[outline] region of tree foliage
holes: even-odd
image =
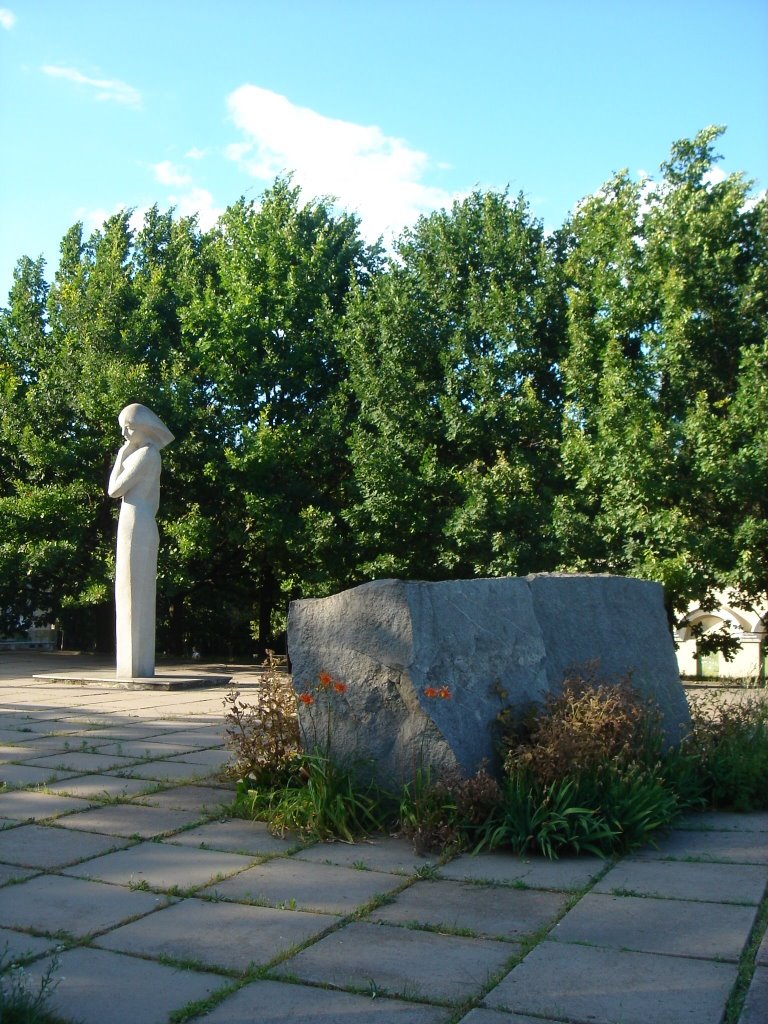
[[[768,317],[767,200],[754,198],[743,175],[719,173],[715,148],[722,129],[711,128],[674,144],[657,180],[634,181],[623,171],[583,202],[560,230],[547,235],[522,196],[480,190],[406,229],[388,258],[362,240],[356,219],[321,200],[304,203],[290,179],[278,179],[256,203],[240,199],[205,233],[194,220],[151,208],[137,229],[130,210],[114,215],[89,237],[75,224],[62,239],[59,268],[49,283],[43,261],[21,258],[0,324],[0,630],[13,631],[39,618],[61,623],[68,644],[108,646],[111,636],[116,508],[103,487],[119,442],[116,413],[132,400],[151,406],[177,435],[164,457],[158,597],[159,637],[163,648],[246,653],[275,641],[290,597],[320,595],[381,575],[435,579],[560,569],[632,574],[664,582],[671,612],[728,587],[745,606],[768,598],[768,536],[765,482],[768,472]]]

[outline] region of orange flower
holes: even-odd
[[[317,675],[321,686],[326,689],[330,686],[333,680],[332,676],[326,672],[321,672]]]
[[[302,693],[299,697],[299,699],[303,704],[308,706],[314,703],[314,698],[311,694],[307,693]]]
[[[438,691],[438,696],[443,699],[451,699],[451,694],[449,688],[443,685]]]
[[[340,694],[345,692],[347,688],[346,684],[336,681],[333,688],[335,692]]]
[[[424,695],[428,698],[433,698],[438,696],[438,690],[431,686],[424,689]]]

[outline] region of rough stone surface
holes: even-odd
[[[313,693],[314,703],[300,704],[300,720],[306,743],[311,747],[323,746],[329,733],[335,758],[366,763],[382,783],[409,781],[420,766],[470,775],[484,762],[494,763],[494,725],[503,707],[523,708],[558,690],[567,671],[594,664],[599,677],[611,680],[631,674],[633,683],[659,705],[668,738],[676,738],[689,715],[664,610],[662,586],[651,582],[611,576],[542,574],[526,577],[437,582],[376,581],[327,598],[293,601],[289,609],[288,642],[297,693]],[[319,673],[327,672],[347,686],[345,692],[317,691]],[[450,697],[438,695],[446,687]]]

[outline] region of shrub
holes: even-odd
[[[294,693],[289,678],[271,666],[262,678],[253,703],[242,702],[240,691],[232,690],[225,699],[225,715],[227,744],[234,754],[234,761],[228,770],[239,779],[249,779],[260,785],[270,785],[282,779],[299,753],[299,731]]]
[[[396,826],[399,831],[413,842],[415,851],[421,855],[463,848],[473,843],[496,811],[501,797],[499,785],[482,766],[472,777],[464,778],[457,773],[450,773],[437,780],[429,769],[417,769],[413,782],[405,785],[402,790]]]
[[[632,687],[630,676],[613,683],[597,679],[593,667],[588,667],[583,675],[572,673],[565,677],[561,693],[548,697],[541,708],[532,710],[514,733],[506,737],[507,748],[504,765],[507,775],[524,770],[543,783],[548,783],[572,775],[592,771],[607,764],[625,765],[637,761],[651,762],[658,759],[662,745],[658,711]]]
[[[628,676],[614,683],[597,678],[593,667],[581,675],[572,673],[564,680],[562,692],[547,699],[540,709],[533,711],[507,738],[508,747],[504,759],[505,785],[499,818],[485,829],[480,844],[491,848],[505,843],[518,850],[536,849],[552,858],[562,851],[589,851],[607,856],[645,843],[655,831],[670,824],[684,803],[674,787],[673,776],[690,767],[690,759],[666,755],[658,710],[636,692]],[[691,792],[685,800],[695,800]]]
[[[708,803],[717,808],[732,808],[739,811],[747,811],[768,809],[768,702],[758,696],[736,701],[727,697],[710,698],[702,699],[691,698],[692,724],[691,732],[683,746],[697,764],[697,775]]]

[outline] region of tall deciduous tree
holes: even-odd
[[[511,202],[506,194],[476,193],[446,211],[423,218],[402,240],[386,272],[354,300],[349,318],[347,354],[358,412],[351,444],[357,499],[347,512],[361,547],[360,575],[452,576],[524,572],[547,565],[553,558],[548,542],[551,496],[556,485],[560,395],[557,365],[561,356],[563,301],[559,284],[556,240],[548,241],[521,197]]]
[[[716,478],[734,465],[738,433],[728,414],[765,334],[765,243],[759,227],[760,211],[750,208],[747,183],[740,175],[718,176],[713,145],[721,130],[713,128],[675,144],[658,183],[634,184],[622,173],[581,206],[569,225],[570,249],[567,261],[569,344],[564,370],[567,403],[562,453],[567,485],[556,506],[555,525],[563,549],[563,567],[608,570],[663,581],[671,608],[684,609],[690,599],[705,599],[734,578],[737,555],[732,545],[741,528],[734,504]]]

